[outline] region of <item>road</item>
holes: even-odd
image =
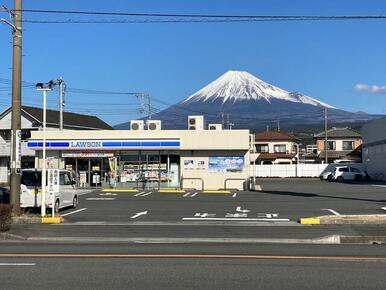
[[[2,289],[44,288],[55,289],[203,289],[324,289],[328,288],[339,289],[383,289],[386,282],[386,256],[383,247],[376,245],[367,246],[351,245],[339,246],[305,245],[301,247],[297,245],[213,244],[142,244],[129,245],[124,243],[119,244],[35,243],[12,243],[2,242],[0,249],[0,265]]]

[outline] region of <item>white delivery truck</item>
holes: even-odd
[[[78,197],[76,192],[75,183],[71,177],[71,173],[66,170],[59,170],[59,192],[54,193],[55,197],[54,199],[50,193],[46,183],[46,191],[45,200],[46,208],[52,208],[53,199],[55,202],[54,207],[56,212],[63,208],[68,207],[76,208],[78,203]],[[41,189],[42,171],[35,169],[24,169],[21,173],[20,207],[25,208],[41,207],[42,202],[41,193]]]

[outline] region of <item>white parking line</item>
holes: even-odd
[[[114,198],[86,198],[86,200],[97,201],[111,201],[116,199]]]
[[[37,264],[35,263],[0,263],[0,266],[34,266]]]
[[[382,207],[381,209],[385,211],[386,211],[386,207]]]
[[[237,195],[237,193],[234,193],[232,196],[232,198],[235,198]]]
[[[152,194],[151,190],[150,192],[145,193],[142,195],[140,196],[142,197]]]
[[[75,211],[60,215],[62,216],[62,217],[70,215],[76,213],[86,210],[88,208],[81,208],[83,209],[75,210]]]
[[[371,186],[380,187],[386,187],[386,185],[373,185]]]
[[[194,193],[189,197],[193,197],[196,196],[199,192],[196,192]]]
[[[137,196],[136,197],[141,195],[145,193],[145,191],[144,191],[137,193],[133,196]]]
[[[329,211],[335,215],[340,216],[341,214],[332,209],[321,209],[324,210]]]

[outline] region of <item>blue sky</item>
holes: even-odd
[[[386,114],[386,83],[386,36],[386,20],[376,21],[365,21],[223,23],[125,24],[24,24],[23,79],[30,82],[46,81],[62,76],[69,87],[100,90],[149,93],[156,98],[171,103],[179,102],[228,70],[245,70],[266,81],[289,91],[298,91],[344,110]],[[77,10],[168,13],[274,15],[386,15],[386,1],[325,0],[284,1],[252,1],[200,0],[184,1],[112,0],[108,1],[86,0],[78,1],[24,0],[24,9]],[[97,95],[66,93],[67,110],[96,114],[112,124],[121,123],[137,116],[138,102],[134,96]],[[0,78],[10,79],[12,54],[10,29],[0,23]],[[30,89],[24,89],[23,100],[27,104],[41,105],[41,95]],[[76,16],[38,15],[24,13],[24,19],[74,19]],[[11,100],[6,84],[0,84],[0,108],[4,108]],[[49,105],[55,108],[57,101],[56,93],[51,93]],[[353,90],[356,84],[379,86],[373,87],[360,86],[361,91]],[[8,7],[13,7],[13,0],[0,1]],[[95,19],[95,16],[85,16],[81,19]],[[153,103],[155,107],[162,108],[163,104]],[[0,17],[8,17],[3,12]]]

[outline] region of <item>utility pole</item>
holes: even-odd
[[[227,113],[227,120],[226,125],[227,129],[230,129],[230,124],[229,117],[229,113]]]
[[[63,130],[63,119],[64,103],[65,105],[64,98],[64,94],[65,84],[61,76],[57,81],[57,82],[59,86],[59,110],[60,114],[59,121],[59,129],[62,130]]]
[[[281,120],[277,119],[277,131],[280,131],[280,121]]]
[[[225,127],[224,124],[224,112],[221,112],[221,122],[223,129]]]
[[[149,94],[147,94],[148,100],[148,119],[151,120],[152,118],[152,112],[151,99],[151,95]]]
[[[328,128],[327,119],[327,109],[325,106],[324,114],[324,118],[325,134],[325,162],[327,165],[328,161],[328,151],[327,144],[328,139],[327,126]]]
[[[13,23],[14,28],[13,35],[13,54],[12,77],[12,102],[11,139],[12,149],[11,147],[10,193],[10,202],[13,207],[13,214],[17,216],[20,214],[20,191],[21,169],[21,145],[20,141],[21,125],[21,100],[22,54],[22,0],[14,0]]]

